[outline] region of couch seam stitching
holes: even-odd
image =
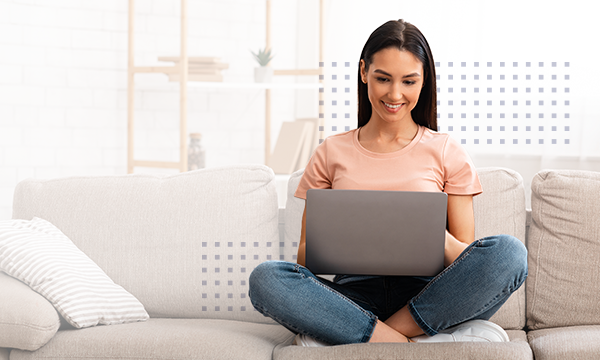
[[[526,308],[526,304],[523,304],[523,300],[521,296],[518,296],[517,298],[519,313],[519,319],[525,319],[525,327],[527,320],[526,314],[524,314],[522,310],[525,305]],[[515,193],[513,204],[513,211],[516,215],[520,209],[517,209],[517,204],[518,200]],[[522,179],[518,179],[518,177],[514,174],[510,174],[514,179],[518,181],[517,189],[523,188],[522,185]],[[518,226],[516,217],[513,217],[513,224],[514,228],[513,230],[516,235]],[[525,231],[526,229],[526,218],[525,220]],[[523,239],[523,243],[525,244],[525,239]],[[527,295],[523,292],[524,293],[523,297]],[[519,320],[519,325],[521,324]],[[525,215],[526,217],[526,210]],[[528,268],[528,262],[527,265]],[[525,235],[526,237],[526,232]],[[515,290],[516,291],[519,289]]]
[[[0,322],[0,325],[14,326],[19,327],[24,327],[39,330],[49,330],[54,329],[57,325],[57,323],[60,328],[60,322],[56,323],[52,325],[45,327],[35,325],[31,324],[13,323],[4,322]]]
[[[545,228],[543,225],[541,228],[542,230],[540,235],[538,244],[539,244],[536,254],[537,262],[537,266],[535,274],[535,278],[534,289],[532,295],[532,303],[531,310],[532,318],[534,318],[533,313],[536,306],[537,299],[536,294],[537,296],[537,289],[535,285],[539,280],[539,273],[541,266],[540,255],[544,238]],[[540,223],[543,223],[542,218],[541,205],[540,201],[537,206],[538,213],[540,217]],[[535,188],[536,192],[539,192],[540,185],[536,184]]]

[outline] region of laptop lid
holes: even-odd
[[[440,192],[384,191],[358,190],[310,189],[307,193],[306,210],[306,265],[314,274],[352,274],[408,276],[436,276],[443,268],[447,204],[447,194]]]

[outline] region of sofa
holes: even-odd
[[[527,210],[522,177],[515,171],[503,168],[477,168],[485,192],[474,198],[476,238],[503,233],[513,235],[527,244],[530,275],[525,283],[490,320],[505,328],[511,341],[503,343],[356,344],[316,348],[308,348],[292,345],[294,334],[254,310],[248,298],[248,275],[260,262],[274,260],[295,261],[304,201],[293,197],[303,170],[291,175],[287,186],[288,196],[285,209],[279,209],[274,173],[263,165],[241,165],[192,171],[175,175],[140,175],[73,177],[48,180],[27,179],[19,183],[15,189],[13,218],[29,220],[35,217],[45,219],[59,229],[112,279],[142,303],[149,316],[149,320],[115,325],[100,325],[77,329],[66,323],[47,299],[13,277],[0,272],[0,360],[53,359],[471,359],[600,359],[600,223],[596,219],[600,212],[600,173],[581,171],[540,171],[532,181],[531,210]]]

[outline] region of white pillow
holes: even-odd
[[[72,241],[48,221],[35,217],[32,221],[14,219],[0,222],[0,270],[23,282],[50,301],[67,322],[76,328],[83,328],[101,324],[106,325],[117,324],[147,320],[149,316],[142,305],[136,298],[114,282],[88,257],[74,245]]]

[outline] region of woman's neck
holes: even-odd
[[[391,124],[374,121],[370,121],[364,126],[359,129],[359,141],[364,148],[370,151],[382,153],[397,151],[408,145],[418,133],[419,126],[411,118],[410,122],[405,122],[397,124]]]

